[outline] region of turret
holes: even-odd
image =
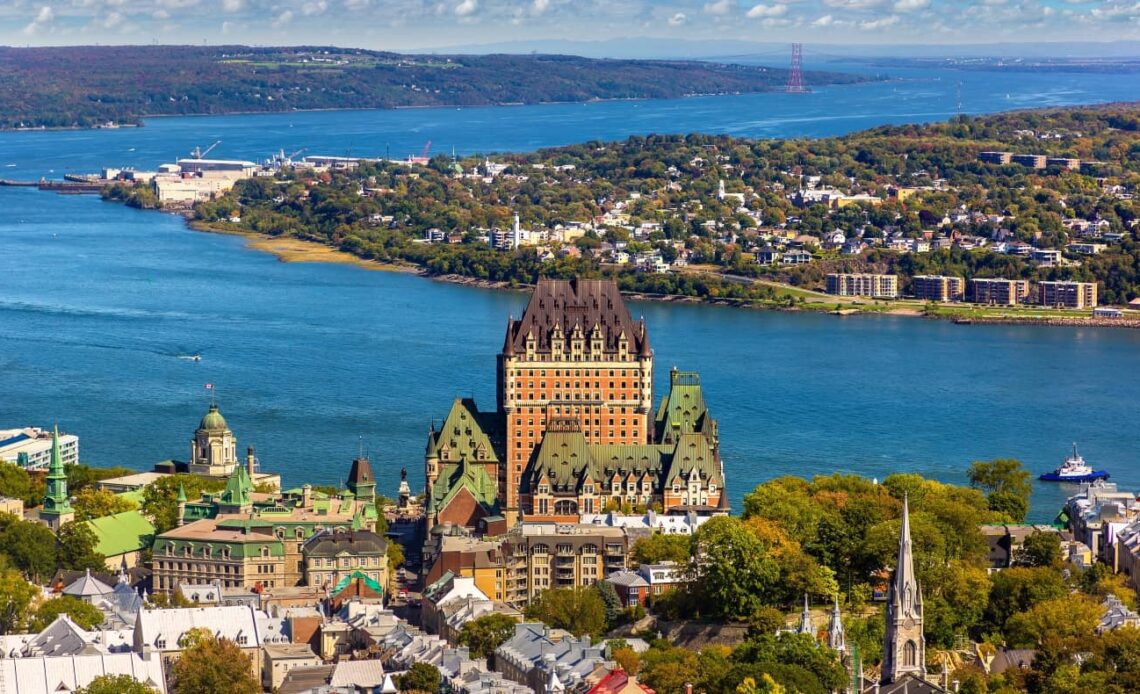
[[[814,624],[810,613],[809,604],[809,596],[805,592],[803,610],[801,614],[800,623],[797,632],[801,634],[815,635]]]
[[[181,480],[179,483],[178,494],[176,499],[177,503],[177,516],[176,523],[180,528],[185,522],[185,515],[187,500],[186,494]]]
[[[838,595],[836,595],[834,601],[833,609],[831,613],[828,630],[828,646],[832,649],[840,653],[841,657],[846,653],[846,645],[845,632],[841,620],[841,616],[838,599]]]

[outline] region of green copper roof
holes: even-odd
[[[353,572],[341,578],[332,590],[331,595],[335,596],[341,592],[353,581],[359,578],[373,591],[379,594],[383,594],[385,589],[376,581],[360,571],[353,571]]]
[[[84,522],[92,531],[96,540],[94,550],[107,557],[112,557],[143,549],[150,546],[155,534],[155,527],[139,510],[133,510],[93,519]]]
[[[492,441],[492,437],[497,438],[501,427],[501,417],[493,414],[484,414],[479,412],[473,399],[461,399],[457,398],[439,431],[434,433],[434,440],[427,445],[429,452],[433,446],[439,455],[441,462],[458,462],[463,455],[476,462],[498,462],[499,458]]]
[[[655,419],[656,440],[660,442],[672,442],[677,435],[696,432],[704,432],[716,426],[708,414],[698,374],[691,372],[682,372],[674,370],[670,374],[670,391],[660,404]],[[715,429],[710,432],[715,437]]]
[[[219,498],[222,504],[233,506],[246,506],[252,503],[251,495],[253,491],[253,485],[244,466],[238,464],[228,478],[226,486]]]
[[[56,516],[71,512],[70,500],[67,489],[67,478],[62,459],[57,425],[53,429],[50,462],[46,479],[46,488],[41,515],[52,515]]]
[[[228,429],[227,423],[220,413],[218,408],[215,404],[211,404],[208,413],[201,419],[199,429],[209,431],[224,431]]]
[[[484,506],[488,513],[497,513],[498,509],[496,481],[489,476],[484,464],[475,463],[463,458],[458,464],[442,464],[440,472],[440,479],[433,485],[428,511],[434,513],[446,508],[456,496],[464,490],[468,491],[480,505]]]

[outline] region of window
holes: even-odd
[[[911,667],[916,666],[917,648],[914,641],[908,641],[905,645],[903,651],[903,662],[904,666]]]

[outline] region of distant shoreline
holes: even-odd
[[[241,237],[246,240],[245,248],[271,254],[283,263],[325,263],[355,266],[365,270],[414,274],[427,279],[480,289],[518,291],[531,287],[529,283],[512,283],[507,281],[489,280],[454,274],[432,275],[420,266],[410,263],[389,262],[365,259],[318,242],[292,237],[277,237],[251,232],[217,227],[186,218],[187,226],[196,231]],[[673,294],[655,294],[643,292],[622,292],[629,300],[676,304],[700,305],[791,313],[825,313],[841,318],[869,315],[882,315],[956,322],[960,317],[952,314],[928,315],[916,306],[901,305],[886,307],[871,307],[868,311],[845,303],[846,310],[834,311],[830,302],[815,304],[810,307],[770,306],[750,300],[702,297]],[[972,316],[966,321],[959,321],[965,325],[1024,325],[1040,327],[1087,327],[1140,329],[1140,316],[1115,319],[1086,316],[1059,317],[1005,316]]]

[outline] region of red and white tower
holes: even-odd
[[[810,89],[804,83],[802,68],[802,44],[798,43],[792,43],[792,54],[788,80],[786,86],[786,92],[796,94],[809,93]]]

